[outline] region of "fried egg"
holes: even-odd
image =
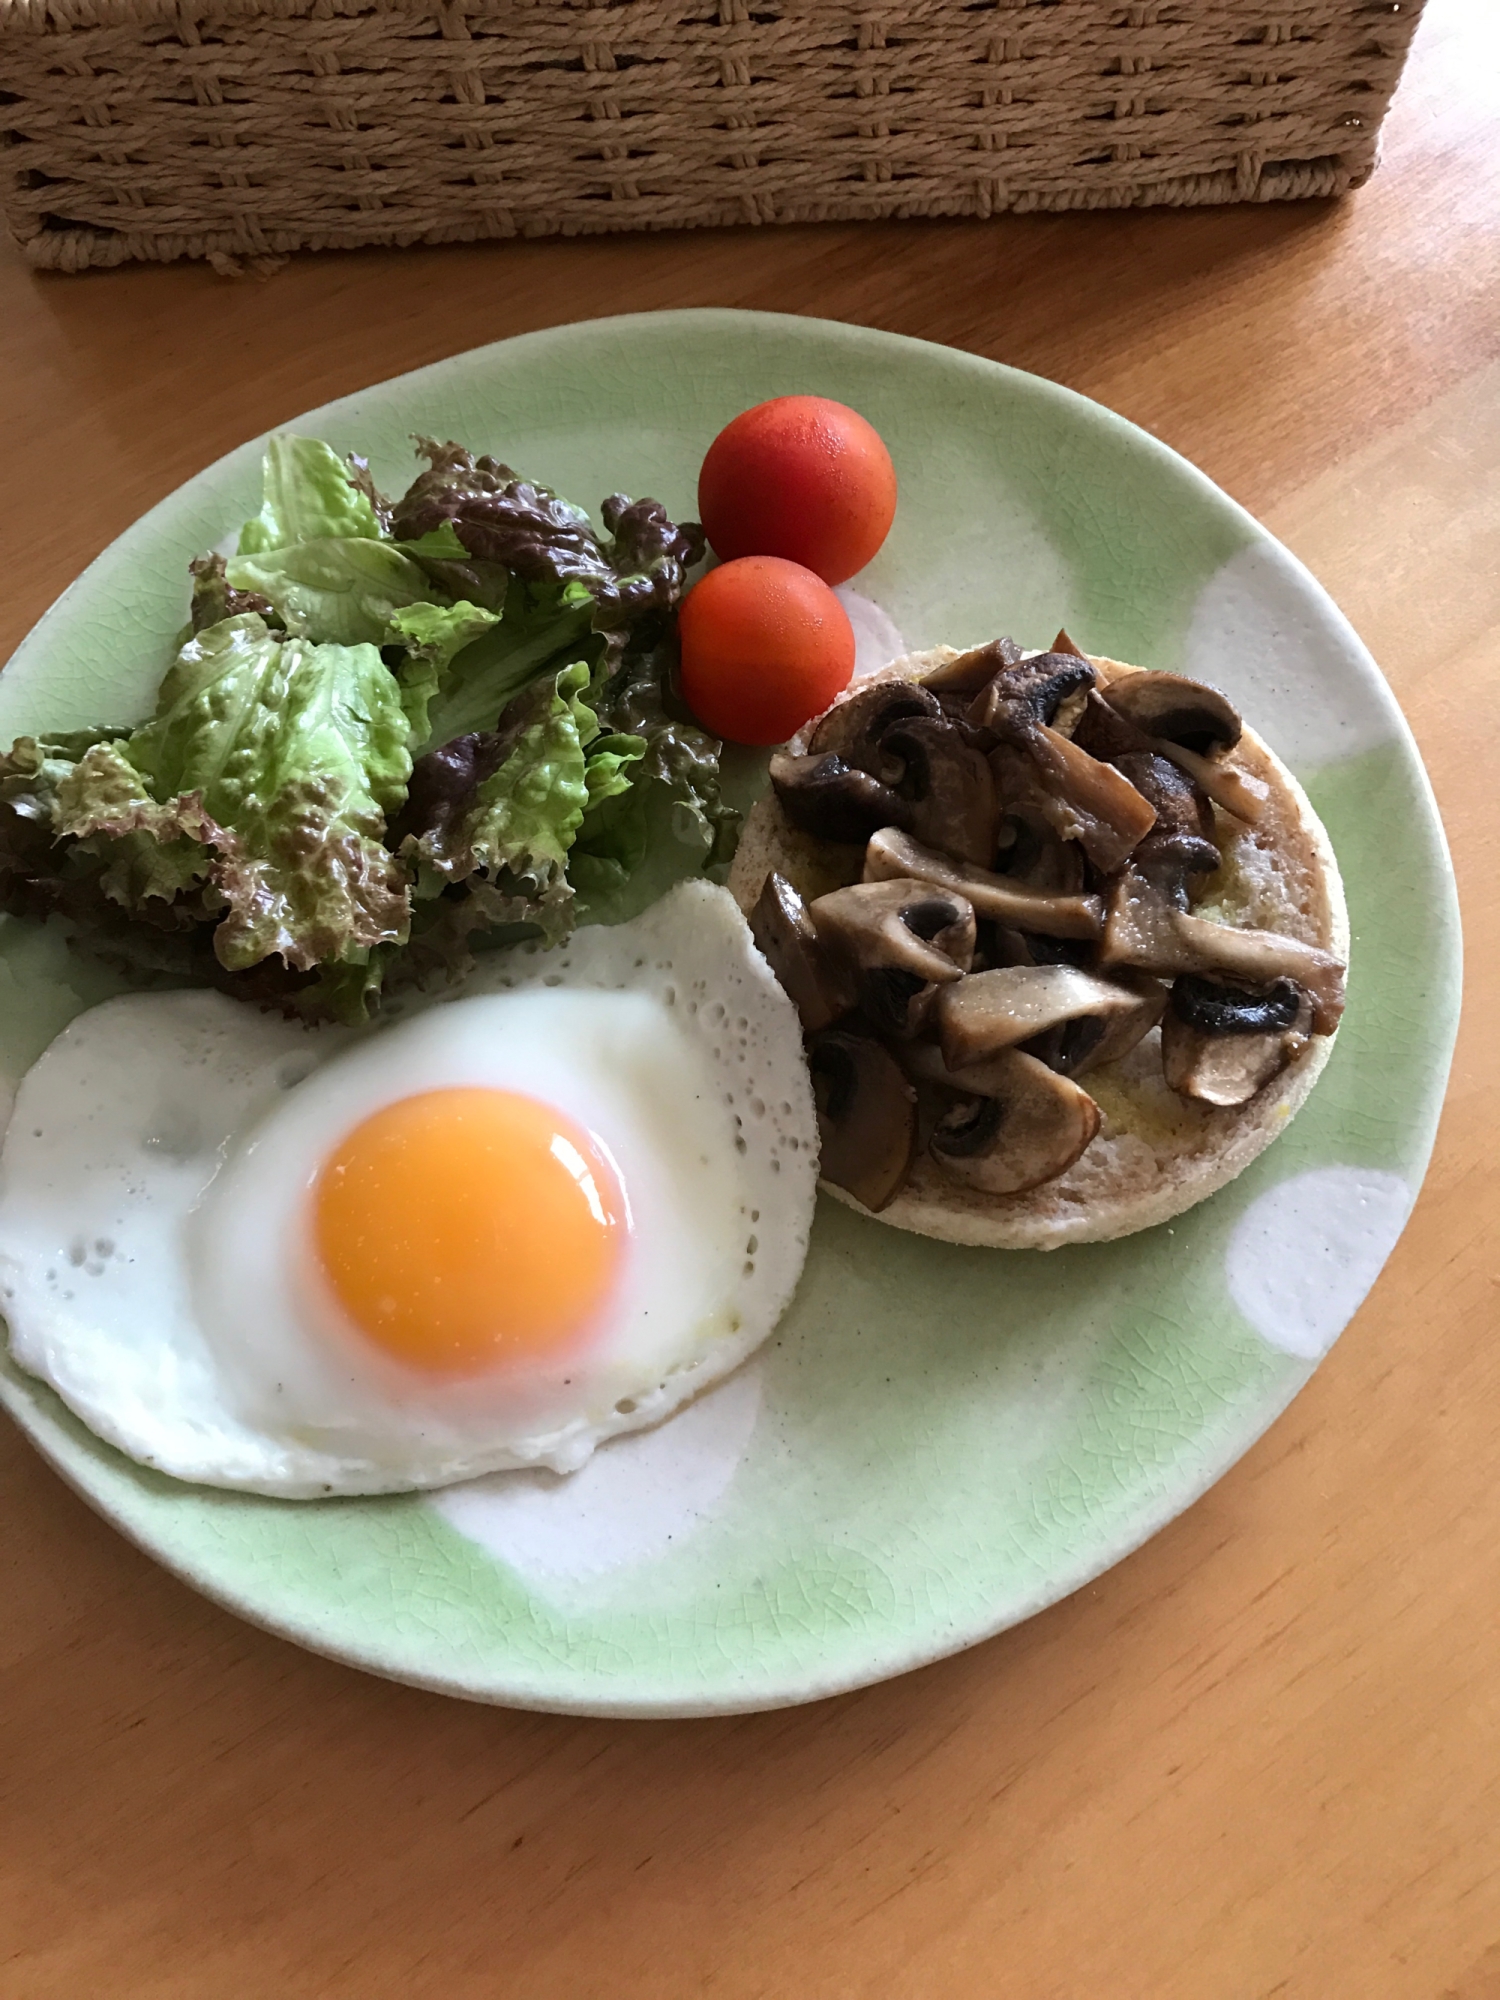
[[[514,1466],[575,1470],[603,1438],[654,1423],[736,1366],[771,1334],[801,1274],[816,1191],[817,1126],[797,1020],[726,891],[690,882],[629,925],[581,930],[565,947],[495,953],[456,994],[411,1006],[372,1032],[308,1031],[209,992],[124,995],[78,1017],[23,1079],[0,1159],[0,1294],[16,1362],[47,1382],[98,1435],[141,1462],[183,1479],[295,1498],[433,1487]]]

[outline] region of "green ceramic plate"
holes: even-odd
[[[513,1473],[439,1496],[296,1504],[188,1488],[142,1471],[93,1439],[36,1383],[7,1366],[0,1395],[40,1450],[107,1517],[176,1573],[247,1618],[323,1653],[410,1682],[491,1701],[582,1713],[683,1716],[796,1703],[895,1674],[996,1633],[1078,1588],[1183,1510],[1238,1458],[1297,1392],[1364,1297],[1401,1230],[1423,1172],[1443,1093],[1458,1010],[1460,931],[1442,832],[1416,750],[1376,666],[1313,578],[1203,476],[1144,433],[1068,391],[961,353],[856,328],[781,316],[703,310],[600,321],[516,339],[442,363],[310,413],[294,426],[369,455],[383,485],[405,484],[413,430],[493,450],[588,505],[619,487],[692,513],[699,458],[716,429],[745,405],[787,391],[823,392],[859,407],[888,439],[902,478],[899,522],[859,585],[914,647],[1011,633],[1044,644],[1061,621],[1088,649],[1219,681],[1295,768],[1330,830],[1346,879],[1355,939],[1349,1012],[1330,1067],[1294,1127],[1239,1180],[1188,1216],[1125,1242],[1042,1254],[959,1251],[905,1236],[823,1201],[801,1290],[773,1342],[747,1369],[658,1431],[608,1445],[574,1478]],[[185,564],[257,505],[259,445],[252,442],[192,480],[110,547],[39,624],[0,680],[0,737],[145,710],[185,607]],[[112,990],[43,934],[10,924],[0,934],[0,1058],[14,1077],[80,1007]]]

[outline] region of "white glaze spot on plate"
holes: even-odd
[[[755,1429],[761,1402],[760,1368],[753,1362],[659,1427],[608,1441],[577,1473],[562,1476],[541,1470],[501,1473],[446,1489],[430,1502],[454,1529],[535,1584],[564,1583],[611,1573],[660,1556],[703,1524],[731,1483]]]
[[[876,671],[904,654],[907,649],[900,629],[881,606],[846,583],[835,591],[849,617],[856,643],[854,674],[856,678]]]
[[[1270,1345],[1311,1361],[1324,1355],[1367,1295],[1405,1225],[1415,1195],[1401,1177],[1365,1168],[1329,1167],[1295,1176],[1258,1197],[1235,1224],[1226,1255],[1226,1278],[1235,1306]]]

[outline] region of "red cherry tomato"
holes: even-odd
[[[751,555],[773,555],[797,562],[834,585],[848,579],[873,558],[889,533],[897,501],[897,478],[887,448],[873,427],[858,413],[837,402],[814,396],[787,396],[756,405],[731,421],[710,446],[699,475],[699,512],[710,546],[725,561]]]
[[[854,666],[855,638],[846,612],[828,585],[804,567],[776,557],[754,556],[727,563],[708,572],[686,596],[679,615],[682,690],[697,719],[719,736],[742,744],[765,745],[783,741],[825,708],[848,683]]]

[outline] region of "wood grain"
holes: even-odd
[[[252,1631],[189,1594],[97,1522],[8,1431],[0,1441],[5,1521],[0,1667],[0,1992],[9,2000],[469,2000],[469,1996],[992,1996],[1023,2000],[1494,2000],[1500,1993],[1500,1492],[1492,1472],[1500,1394],[1500,843],[1484,717],[1500,674],[1500,29],[1491,0],[1430,0],[1375,182],[1345,206],[1031,218],[331,256],[254,285],[183,267],[50,280],[0,261],[1,656],[100,547],[181,480],[250,433],[366,382],[511,332],[602,312],[694,303],[763,306],[851,319],[968,347],[1063,380],[1157,431],[1263,516],[1321,575],[1376,649],[1423,745],[1454,847],[1468,929],[1468,1005],[1447,1113],[1418,1213],[1366,1307],[1309,1388],[1263,1442],[1191,1512],[1092,1588],[973,1653],[869,1692],[792,1714],[683,1725],[581,1723],[470,1708],[366,1679]]]

